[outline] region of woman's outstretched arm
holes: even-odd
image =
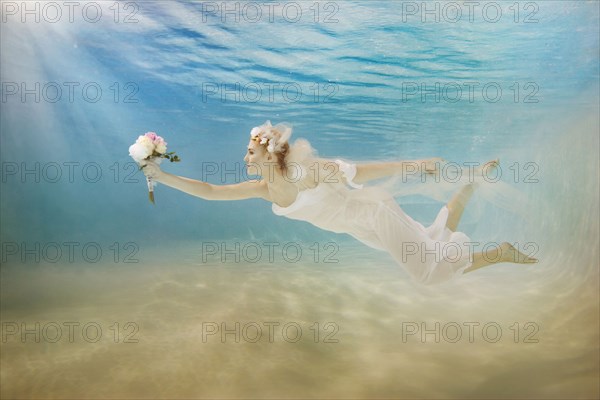
[[[239,200],[253,198],[262,198],[266,200],[270,199],[269,193],[265,181],[249,181],[236,184],[224,185],[214,185],[206,182],[178,176],[164,172],[154,162],[148,162],[143,168],[145,175],[150,177],[155,181],[176,189],[188,194],[208,200]]]
[[[441,158],[432,158],[428,159],[405,161],[380,162],[353,164],[356,168],[356,174],[351,173],[353,176],[352,182],[359,185],[366,182],[395,175],[401,175],[405,177],[419,176],[423,173],[432,174],[438,174],[446,161]],[[318,158],[316,161],[322,174],[316,176],[322,176],[324,182],[330,182],[338,177],[346,182],[346,171],[343,171],[337,162],[346,163],[340,160]],[[311,166],[310,170],[314,172],[315,168]]]
[[[445,161],[441,158],[432,158],[430,159],[415,160],[409,161],[387,162],[366,163],[364,164],[357,164],[357,172],[354,181],[359,184],[378,179],[395,175],[400,175],[408,177],[413,176],[417,176],[423,173],[434,174],[438,172]]]

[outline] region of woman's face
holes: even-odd
[[[247,152],[244,158],[249,175],[261,175],[259,171],[264,167],[267,160],[266,152],[265,148],[253,140],[250,140],[247,148]]]

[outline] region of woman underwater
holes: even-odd
[[[259,198],[272,202],[272,211],[277,215],[308,222],[323,229],[339,233],[347,233],[371,247],[389,252],[399,264],[403,266],[413,279],[423,284],[440,283],[486,266],[502,262],[535,263],[537,259],[527,256],[505,242],[486,252],[473,252],[468,245],[471,241],[465,234],[456,231],[465,206],[472,194],[477,182],[462,186],[439,212],[433,224],[427,228],[407,215],[400,207],[392,195],[381,186],[363,187],[363,183],[400,174],[409,170],[427,174],[439,173],[440,158],[405,162],[387,162],[355,164],[318,158],[308,142],[300,138],[290,146],[291,128],[283,124],[272,126],[268,120],[264,125],[253,128],[244,161],[250,175],[262,175],[262,179],[227,185],[215,185],[163,172],[155,162],[149,162],[143,166],[144,173],[153,180],[181,191],[208,200],[236,200]],[[494,168],[496,161],[487,164],[485,168]]]

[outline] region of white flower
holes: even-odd
[[[147,158],[151,153],[148,153],[147,149],[143,146],[136,144],[133,145],[129,147],[129,155],[137,162],[139,162]]]
[[[163,154],[166,152],[167,146],[166,148],[166,144],[164,141],[160,141],[160,142],[156,144],[156,146],[155,151],[161,154]]]
[[[268,142],[268,138],[264,137],[263,137],[260,142],[260,144],[264,144]]]
[[[140,135],[136,141],[136,144],[138,144],[146,146],[153,146],[153,141],[148,137],[144,135]]]
[[[251,135],[252,138],[256,137],[260,132],[261,131],[259,127],[254,127],[251,131],[250,135]]]
[[[129,154],[136,162],[140,162],[148,157],[153,154],[154,149],[154,145],[152,141],[148,138],[144,136],[140,136],[137,141],[133,145],[129,147]]]
[[[146,136],[140,136],[136,142],[139,146],[143,147],[148,152],[148,156],[152,154],[155,148],[155,146],[152,140]]]
[[[139,136],[135,143],[129,147],[129,155],[143,168],[153,164],[154,167],[148,167],[145,171],[147,184],[149,195],[149,199],[154,205],[154,188],[157,184],[154,180],[156,171],[152,169],[161,163],[164,159],[168,159],[172,162],[180,161],[179,157],[172,152],[166,155],[167,145],[165,140],[154,132],[148,132],[144,135]]]

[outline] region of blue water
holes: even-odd
[[[249,297],[261,304],[248,313],[268,319],[278,297],[290,291],[294,300],[281,313],[288,321],[298,315],[290,310],[321,310],[301,295],[305,290],[332,308],[353,305],[357,314],[348,314],[357,336],[346,340],[357,348],[371,333],[357,315],[374,315],[379,333],[388,328],[385,313],[421,309],[430,297],[407,284],[393,284],[408,279],[391,260],[344,235],[325,232],[307,224],[274,216],[265,201],[207,202],[160,185],[156,189],[156,206],[148,203],[143,175],[135,170],[127,151],[139,134],[155,130],[183,160],[162,167],[171,173],[217,184],[239,182],[249,131],[267,120],[292,123],[295,137],[306,137],[322,156],[360,161],[402,160],[438,157],[459,162],[481,162],[500,157],[504,180],[523,191],[532,205],[527,222],[474,196],[475,211],[467,211],[462,229],[477,239],[537,242],[546,269],[531,270],[528,276],[494,270],[474,280],[480,288],[459,287],[475,304],[479,298],[505,319],[547,318],[547,326],[578,326],[583,336],[573,339],[580,347],[560,353],[576,366],[578,355],[598,337],[598,327],[580,316],[563,323],[552,318],[561,308],[554,295],[575,306],[577,293],[586,293],[582,308],[589,317],[597,311],[598,229],[599,2],[590,1],[497,2],[483,15],[481,5],[469,21],[465,4],[453,3],[463,11],[460,19],[441,3],[427,2],[441,11],[423,14],[421,2],[361,2],[228,3],[228,14],[223,3],[170,1],[94,2],[103,11],[97,23],[85,19],[77,7],[72,23],[64,6],[59,20],[39,2],[40,22],[22,12],[20,3],[3,4],[1,31],[1,236],[4,243],[100,243],[105,250],[113,243],[135,243],[141,266],[171,263],[154,278],[129,289],[143,298],[146,283],[154,296],[176,297],[194,278],[194,272],[168,274],[172,266],[192,267],[200,264],[199,242],[227,240],[334,241],[342,246],[341,258],[351,273],[330,274],[320,266],[304,266],[286,276],[274,266],[240,272],[261,287],[247,287],[239,276],[202,270],[204,284],[218,289],[209,298],[190,294],[182,315],[192,318],[195,301],[210,309],[226,293],[238,293],[239,307]],[[196,391],[192,384],[159,393],[186,396],[291,396],[285,387],[294,387],[301,397],[340,394],[347,397],[397,396],[489,397],[503,388],[498,382],[469,389],[447,381],[440,391],[395,386],[388,377],[405,370],[383,355],[367,357],[362,361],[379,371],[343,391],[343,380],[325,383],[318,374],[280,375],[282,384],[265,391],[248,383],[230,386],[226,377],[205,391]],[[3,247],[3,289],[16,288],[2,299],[14,320],[30,292],[30,307],[52,303],[50,293],[70,286],[60,273],[46,293],[41,282],[28,286],[26,263]],[[585,372],[570,378],[545,371],[552,379],[537,378],[538,391],[506,368],[517,389],[505,396],[548,396],[554,380],[564,384],[556,392],[567,397],[598,396],[596,346]],[[440,203],[405,200],[407,211],[425,223],[432,220]],[[517,316],[503,315],[495,282],[522,290],[512,295]],[[418,359],[419,347],[397,348],[386,335],[364,347],[379,352],[408,351]],[[99,295],[76,273],[80,293],[57,299],[56,308],[80,302],[86,290]],[[103,395],[151,396],[141,385],[126,390],[120,383]],[[359,376],[361,368],[344,357],[326,354],[332,368],[343,362],[352,364],[350,376]],[[49,379],[55,394],[80,393]],[[222,163],[232,172],[223,177],[206,169]],[[26,379],[5,390],[13,396],[27,386]],[[183,345],[171,367],[185,365]],[[324,360],[300,351],[297,355],[318,364]],[[120,282],[118,269],[106,278],[110,285]],[[486,315],[485,305],[474,305],[476,312],[465,315]],[[164,280],[175,279],[175,287],[154,287]],[[449,308],[432,315],[456,318]],[[406,295],[399,300],[387,292],[401,289]],[[533,170],[536,183],[526,182],[523,177]],[[360,265],[373,267],[383,275],[372,275]],[[560,347],[560,336],[544,343]],[[231,373],[232,380],[247,371],[243,368]],[[368,300],[367,290],[384,297]],[[496,6],[502,7],[500,18],[494,22]],[[135,313],[151,320],[152,311]],[[558,347],[539,348],[537,356]],[[293,289],[286,285],[288,278],[299,285]],[[324,278],[303,281],[313,273]],[[460,367],[472,372],[467,361]],[[143,376],[156,377],[154,369]]]
[[[223,14],[202,3],[169,3],[159,1],[138,3],[137,8],[122,9],[116,24],[113,10],[105,3],[103,17],[96,23],[87,23],[81,16],[69,24],[66,13],[59,23],[23,24],[11,14],[4,25],[2,82],[59,83],[63,96],[55,103],[45,102],[43,93],[39,104],[31,94],[23,104],[19,94],[7,96],[2,115],[2,161],[79,162],[78,173],[88,161],[99,163],[103,177],[91,185],[78,176],[74,183],[67,182],[68,167],[61,165],[62,179],[51,184],[21,185],[11,176],[6,179],[11,188],[3,199],[3,207],[17,212],[4,214],[3,233],[13,239],[70,235],[71,229],[138,236],[159,223],[165,239],[209,234],[202,226],[211,225],[210,234],[242,232],[271,212],[264,205],[206,204],[159,188],[157,208],[144,203],[144,185],[122,183],[129,172],[127,148],[137,136],[151,129],[166,137],[171,150],[176,150],[184,162],[166,168],[176,174],[200,178],[198,171],[207,162],[241,163],[249,130],[267,119],[292,123],[297,137],[307,137],[322,154],[357,160],[412,159],[439,156],[451,160],[480,162],[506,154],[532,134],[531,124],[572,108],[594,110],[597,105],[581,95],[598,87],[598,11],[596,2],[541,2],[536,9],[519,4],[518,24],[514,12],[504,6],[501,20],[489,23],[476,11],[470,23],[465,8],[460,22],[450,23],[452,16],[436,15],[408,15],[391,3],[335,3],[337,7],[320,5],[319,23],[314,23],[316,12],[305,3],[301,20],[294,24],[291,9],[274,11],[274,23],[269,23],[268,8],[260,22],[250,24],[251,16]],[[94,104],[81,92],[84,85],[91,82],[101,87],[102,97]],[[438,92],[440,102],[430,93],[422,103],[420,85],[435,91],[435,82],[448,86],[448,92]],[[236,227],[214,219],[237,209]],[[70,103],[66,82],[78,82]],[[488,98],[484,98],[482,87],[493,84]],[[155,220],[146,218],[150,210],[160,210]],[[121,22],[132,12],[137,22]],[[242,210],[255,208],[257,220]],[[492,103],[498,86],[502,92],[498,101]],[[50,86],[46,97],[53,98],[55,91]],[[241,180],[240,173],[226,178]],[[87,172],[94,178],[97,167]],[[88,98],[96,97],[92,87]],[[164,227],[171,220],[173,229]]]

